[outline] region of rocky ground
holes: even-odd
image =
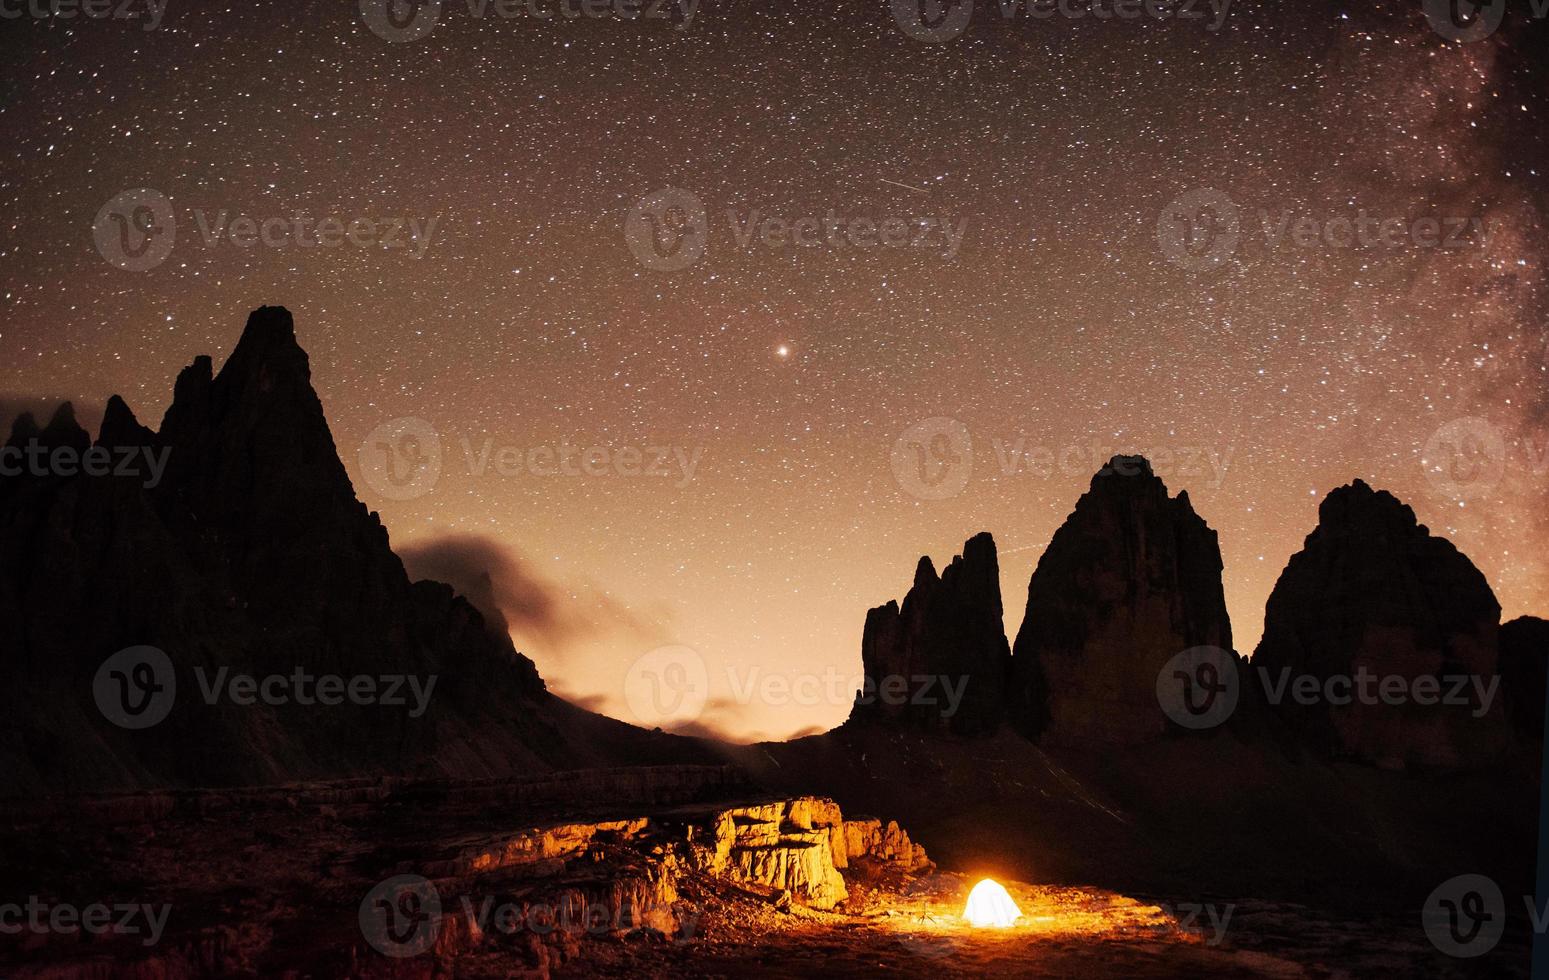
[[[1445,958],[1429,945],[1413,911],[1374,908],[1355,914],[1234,895],[1195,896],[1191,902],[1089,886],[1023,882],[981,860],[957,870],[939,870],[900,826],[880,819],[846,816],[830,799],[770,796],[745,787],[725,766],[575,772],[542,779],[455,784],[349,782],[240,793],[136,794],[80,800],[68,824],[46,809],[12,816],[0,837],[0,902],[144,904],[167,908],[164,933],[151,942],[145,931],[94,936],[52,929],[0,936],[0,976],[556,977],[1061,976],[1448,976],[1525,974],[1526,949],[1514,934],[1484,963]],[[1023,914],[1009,929],[972,928],[961,916],[967,892],[985,874],[1002,881]]]
[[[862,885],[859,900],[831,913],[797,909],[784,912],[693,887],[684,890],[687,902],[703,915],[693,936],[676,943],[597,942],[581,958],[555,970],[554,977],[615,976],[791,977],[834,976],[964,977],[975,976],[1061,977],[1080,976],[1151,977],[1357,977],[1391,973],[1404,976],[1511,976],[1496,958],[1486,967],[1440,956],[1409,923],[1392,916],[1355,920],[1299,906],[1258,903],[1231,907],[1226,937],[1217,931],[1226,906],[1217,907],[1214,921],[1208,912],[1123,896],[1099,889],[1005,883],[1025,916],[1009,929],[975,929],[961,921],[962,901],[974,879],[954,873],[937,873]],[[1525,948],[1510,953],[1525,965]]]

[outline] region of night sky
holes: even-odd
[[[984,0],[961,35],[930,43],[907,34],[886,0],[832,4],[713,3],[669,19],[508,18],[449,2],[423,37],[384,39],[373,3],[179,3],[155,14],[133,0],[134,19],[40,16],[6,4],[0,184],[0,425],[18,410],[69,397],[89,420],[116,391],[152,426],[167,408],[176,372],[198,354],[227,355],[252,307],[288,306],[356,491],[411,550],[453,534],[500,551],[541,613],[518,638],[555,689],[630,721],[623,681],[633,660],[662,643],[698,650],[712,679],[706,725],[740,736],[785,736],[844,719],[850,686],[808,704],[735,703],[754,673],[858,676],[864,610],[904,594],[920,553],[944,563],[974,531],[991,530],[1000,546],[1008,632],[1020,625],[1031,568],[1098,466],[1119,450],[1155,454],[1158,473],[1219,532],[1238,649],[1252,652],[1268,592],[1331,489],[1358,476],[1396,493],[1482,567],[1509,616],[1549,612],[1546,250],[1549,26],[1513,3],[1500,30],[1477,42],[1446,39],[1413,3],[1235,3],[1218,31],[1202,20],[1004,17]],[[439,441],[439,475],[393,484],[378,466],[383,439],[420,456]],[[114,217],[149,201],[172,209],[147,251]],[[271,244],[236,244],[241,217],[271,222]],[[324,217],[357,233],[325,248],[311,234]],[[568,446],[594,475],[550,472]]]

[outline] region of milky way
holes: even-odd
[[[1358,477],[1397,493],[1484,569],[1508,616],[1548,612],[1546,470],[1546,25],[1522,6],[1485,39],[1450,40],[1413,4],[1231,4],[1224,21],[1170,17],[1010,16],[982,0],[966,24],[911,22],[887,3],[666,5],[667,18],[515,17],[450,2],[431,21],[389,17],[368,3],[127,5],[132,18],[39,17],[12,0],[5,54],[0,414],[68,397],[89,417],[115,391],[155,425],[179,369],[199,353],[228,354],[248,310],[266,302],[291,308],[339,448],[359,492],[403,545],[455,534],[488,538],[594,627],[563,646],[519,635],[553,687],[623,718],[629,665],[659,643],[692,647],[708,666],[711,724],[738,735],[786,735],[843,719],[851,692],[842,682],[801,698],[747,697],[758,675],[856,676],[864,609],[903,595],[922,552],[943,561],[981,528],[1000,543],[1008,630],[1015,633],[1035,560],[1096,469],[1115,451],[1143,451],[1221,535],[1227,595],[1240,650],[1253,650],[1269,590],[1330,489]],[[381,470],[385,444],[434,469]]]

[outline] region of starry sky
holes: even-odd
[[[982,528],[1000,543],[1007,631],[1016,632],[1036,558],[1100,464],[1120,450],[1155,454],[1157,472],[1219,532],[1238,649],[1253,650],[1268,593],[1329,490],[1358,476],[1396,493],[1483,568],[1508,616],[1549,613],[1546,257],[1549,26],[1514,3],[1489,37],[1456,41],[1411,3],[1234,3],[1218,31],[1205,19],[1005,16],[983,0],[959,35],[927,42],[887,0],[795,5],[705,1],[690,18],[512,17],[449,0],[423,36],[367,3],[131,3],[124,17],[19,16],[5,21],[0,188],[0,424],[18,410],[69,397],[88,420],[115,391],[153,426],[167,407],[176,372],[201,352],[225,357],[254,306],[288,306],[355,488],[411,554],[453,541],[521,579],[508,590],[543,611],[517,633],[553,688],[626,721],[629,666],[659,645],[691,647],[706,664],[711,699],[699,725],[740,738],[787,736],[836,724],[848,713],[865,609],[903,595],[921,553],[943,562]],[[110,211],[141,188],[169,206],[176,232],[159,262]],[[379,473],[383,435],[410,456],[434,449],[439,471],[403,484]],[[812,697],[747,697],[769,675],[844,678]],[[357,239],[304,245],[324,217],[362,229]],[[271,222],[270,243],[241,244],[240,218]],[[567,448],[590,453],[589,474],[546,465]],[[154,265],[128,270],[116,240]]]

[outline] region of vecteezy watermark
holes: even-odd
[[[1292,701],[1305,707],[1323,703],[1339,707],[1351,704],[1399,706],[1405,705],[1469,707],[1474,718],[1482,717],[1489,712],[1499,688],[1499,677],[1464,674],[1406,676],[1374,673],[1361,666],[1353,675],[1335,674],[1321,678],[1308,674],[1293,675],[1292,668],[1284,667],[1273,677],[1267,668],[1259,668],[1258,672],[1267,698],[1271,704],[1282,704],[1288,692]]]
[[[771,215],[754,208],[745,212],[727,208],[726,217],[737,246],[745,251],[758,247],[780,249],[790,245],[806,248],[883,247],[924,249],[940,252],[950,261],[959,254],[969,219],[943,215],[889,215],[875,218],[864,216],[844,217],[830,209],[823,215],[789,216]]]
[[[1089,475],[1124,477],[1141,475],[1145,470],[1136,460],[1122,458],[1118,449],[1096,440],[1087,443],[1058,446],[1032,444],[1023,436],[1011,440],[993,439],[992,443],[1002,475],[1009,477],[1024,475],[1040,478],[1084,478]],[[1150,472],[1160,478],[1192,482],[1218,489],[1223,485],[1234,454],[1234,448],[1229,446],[1223,451],[1208,447],[1183,445],[1178,447],[1160,446],[1149,447],[1130,455],[1142,457],[1149,463]]]
[[[94,699],[99,710],[107,720],[123,728],[133,730],[149,728],[165,719],[175,702],[177,685],[175,672],[169,657],[158,648],[143,645],[125,648],[106,659],[95,674],[93,685]]]
[[[337,706],[346,703],[359,706],[408,707],[408,717],[419,718],[426,712],[438,678],[437,674],[419,675],[387,673],[377,675],[361,674],[346,677],[338,674],[314,674],[299,665],[288,674],[272,673],[263,676],[233,672],[223,665],[212,675],[201,665],[194,670],[201,695],[207,706],[224,699],[238,706],[267,705]]]
[[[693,265],[705,254],[708,238],[708,216],[702,201],[690,191],[669,187],[648,195],[637,202],[626,215],[624,230],[627,245],[640,263],[653,271],[675,272]]]
[[[68,478],[79,475],[94,478],[135,479],[146,489],[153,489],[159,485],[165,473],[171,451],[170,447],[153,448],[146,446],[95,446],[82,450],[67,446],[46,446],[34,437],[24,446],[0,446],[0,477],[19,477],[25,475],[40,477],[52,476]]]
[[[796,706],[844,705],[929,706],[938,708],[940,718],[952,718],[960,708],[970,679],[970,675],[918,674],[889,674],[878,677],[842,672],[831,666],[820,672],[765,672],[761,666],[728,666],[726,673],[733,700],[739,705]]]
[[[1490,952],[1503,937],[1506,925],[1506,901],[1502,889],[1493,879],[1481,874],[1462,874],[1446,880],[1431,892],[1421,910],[1422,926],[1430,942],[1441,952],[1457,958],[1474,958]],[[1544,934],[1549,914],[1530,896],[1521,896],[1534,933]]]
[[[690,942],[696,930],[698,917],[685,903],[638,903],[625,896],[616,906],[571,896],[557,901],[502,901],[494,896],[461,895],[455,900],[475,944],[496,933],[509,936],[526,931],[542,937],[555,932],[596,935],[626,932],[668,919],[677,924],[675,942]],[[447,914],[441,894],[432,881],[415,874],[399,874],[378,883],[369,890],[358,908],[358,920],[365,942],[381,954],[394,958],[411,958],[433,949]]]
[[[176,218],[170,199],[159,191],[147,187],[122,191],[103,206],[94,217],[93,234],[97,250],[110,264],[127,271],[145,271],[161,264],[171,253],[175,240]]]
[[[917,249],[940,254],[949,262],[959,254],[967,231],[968,219],[943,213],[891,213],[871,215],[845,214],[833,207],[820,214],[774,214],[757,207],[745,210],[726,208],[724,214],[730,245],[745,252],[757,250],[882,248]],[[656,272],[673,272],[695,264],[708,252],[710,236],[710,216],[702,200],[690,191],[669,187],[642,197],[626,212],[623,239],[639,263]]]
[[[1176,724],[1189,729],[1199,730],[1217,727],[1228,719],[1236,709],[1240,693],[1236,658],[1232,653],[1213,646],[1204,645],[1189,648],[1172,657],[1157,674],[1156,687],[1158,701],[1165,715]]]
[[[1438,428],[1427,441],[1421,456],[1423,472],[1434,488],[1446,496],[1460,500],[1487,495],[1496,488],[1505,474],[1507,459],[1506,442],[1499,429],[1483,419],[1468,417],[1451,421]]]
[[[676,30],[687,30],[697,15],[701,0],[466,0],[467,13],[474,19],[481,21],[491,14],[501,20],[529,20],[541,22],[584,19],[597,20],[673,22]],[[374,34],[392,44],[425,38],[440,22],[443,14],[443,0],[360,0],[362,19]]]
[[[257,217],[250,215],[192,209],[197,239],[205,247],[330,249],[348,245],[361,249],[406,250],[416,260],[424,257],[441,218],[382,217],[326,215],[317,217],[302,213]],[[93,236],[98,251],[110,264],[127,271],[146,271],[162,264],[172,253],[177,237],[176,212],[168,196],[156,190],[142,188],[121,192],[100,209],[93,223]]]
[[[442,910],[439,892],[431,882],[419,875],[405,874],[389,878],[375,885],[362,900],[358,910],[358,919],[363,936],[369,945],[384,955],[395,958],[405,958],[415,956],[433,948],[442,924]]]
[[[1375,674],[1362,665],[1352,674],[1336,673],[1321,677],[1310,674],[1295,674],[1290,666],[1273,673],[1267,666],[1256,669],[1266,701],[1275,706],[1289,701],[1305,707],[1323,704],[1338,707],[1354,704],[1370,705],[1468,708],[1475,719],[1489,714],[1499,688],[1499,677],[1468,674],[1422,675]],[[1231,652],[1202,645],[1174,655],[1159,671],[1156,682],[1157,701],[1168,718],[1181,726],[1197,730],[1215,727],[1228,720],[1238,704],[1240,679],[1237,658]]]
[[[1240,215],[1235,204],[1227,194],[1212,188],[1201,188],[1184,193],[1172,201],[1159,218],[1156,230],[1158,243],[1164,255],[1175,264],[1195,272],[1212,270],[1222,264],[1235,254],[1241,235]]]
[[[1159,902],[1158,906],[1177,928],[1200,937],[1206,946],[1219,946],[1225,941],[1230,921],[1237,906],[1233,903],[1224,904],[1185,902]]]
[[[420,676],[401,674],[359,675],[315,674],[299,665],[288,674],[274,673],[260,676],[233,672],[226,665],[211,673],[201,665],[193,670],[203,702],[212,706],[223,699],[238,706],[267,705],[335,706],[347,703],[360,706],[407,707],[409,718],[420,718],[427,709],[439,675]],[[176,672],[168,655],[158,648],[141,645],[122,650],[105,659],[93,679],[93,698],[104,717],[123,728],[137,730],[151,727],[167,718],[177,698]]]
[[[703,657],[694,649],[681,645],[668,645],[648,651],[634,662],[626,673],[624,681],[624,693],[627,706],[639,724],[652,728],[693,721],[703,713],[709,696],[709,672]]]
[[[1484,40],[1495,33],[1503,23],[1508,0],[1487,0],[1483,3],[1476,3],[1471,0],[1423,0],[1424,14],[1432,29],[1442,37],[1455,42],[1468,43]],[[1543,18],[1549,3],[1544,0],[1530,0],[1534,17]]]
[[[908,494],[922,500],[946,500],[960,495],[975,472],[974,439],[966,424],[949,417],[935,417],[921,421],[894,438],[889,460],[896,482]],[[1002,477],[1082,479],[1092,476],[1138,476],[1145,468],[1119,458],[1123,451],[1098,440],[1060,445],[1038,444],[1024,436],[990,439],[995,464]],[[1203,446],[1150,446],[1134,454],[1144,456],[1156,477],[1205,484],[1215,489],[1223,485],[1235,451],[1231,447],[1221,450]]]
[[[988,0],[980,0],[985,10],[994,10],[1003,21],[1046,21],[1057,17],[1069,20],[1207,22],[1204,29],[1216,33],[1224,26],[1234,0]],[[911,38],[928,43],[942,43],[954,39],[966,31],[975,13],[976,0],[891,0],[892,17],[902,32]]]
[[[36,934],[72,934],[83,933],[93,936],[143,936],[140,943],[147,947],[156,945],[163,935],[171,910],[171,904],[154,905],[147,903],[93,903],[82,906],[65,903],[49,903],[34,895],[24,903],[0,903],[0,934],[17,935],[27,931]]]
[[[91,20],[108,20],[139,21],[143,31],[151,31],[160,26],[169,0],[0,0],[0,19],[13,20],[21,18],[71,20],[82,17]]]
[[[367,483],[380,495],[391,500],[399,501],[417,498],[431,491],[438,481],[442,466],[442,451],[439,432],[425,420],[414,417],[404,417],[387,422],[375,428],[362,442],[357,453],[358,464]]]
[[[930,501],[950,499],[961,493],[968,483],[973,471],[972,436],[967,426],[958,420],[946,416],[924,419],[895,438],[890,456],[891,469],[899,486],[916,498]]]
[[[908,705],[937,707],[942,718],[952,718],[960,708],[970,679],[969,675],[901,674],[876,677],[845,672],[830,666],[819,672],[767,671],[760,665],[727,665],[724,680],[735,705],[793,706]],[[635,661],[624,678],[625,701],[637,722],[650,727],[680,726],[701,717],[709,699],[710,671],[703,657],[691,647],[676,645],[653,649]]]
[[[499,443],[490,435],[477,442],[465,435],[456,440],[464,472],[471,477],[602,478],[606,477],[672,479],[679,490],[691,484],[703,456],[704,448],[668,445],[619,446],[570,444],[523,446]],[[415,499],[435,489],[445,466],[441,435],[425,420],[407,416],[384,423],[372,431],[360,445],[357,457],[364,479],[377,493],[391,500]]]
[[[1436,249],[1441,250],[1488,249],[1495,233],[1482,216],[1425,215],[1416,217],[1376,216],[1361,208],[1352,214],[1317,215],[1259,209],[1256,222],[1268,251],[1279,251],[1288,246],[1304,249]],[[1155,230],[1161,251],[1171,263],[1195,272],[1212,270],[1235,257],[1252,224],[1243,220],[1242,211],[1228,194],[1213,188],[1199,188],[1176,197],[1160,214]]]
[[[1453,419],[1439,427],[1428,439],[1421,453],[1421,465],[1426,478],[1439,493],[1460,502],[1487,497],[1499,486],[1513,460],[1513,455],[1501,430],[1486,420],[1475,417]],[[1527,436],[1522,441],[1522,468],[1537,479],[1549,472],[1549,440]]]
[[[435,216],[422,220],[416,217],[349,217],[331,215],[315,218],[302,214],[256,218],[248,215],[230,215],[224,209],[213,213],[196,209],[193,213],[200,238],[206,247],[215,247],[223,243],[246,249],[261,245],[270,248],[337,248],[347,243],[355,248],[408,249],[415,259],[423,258],[441,218]]]

